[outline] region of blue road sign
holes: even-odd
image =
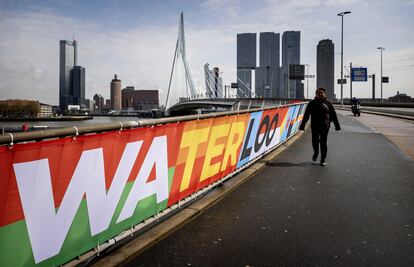
[[[351,77],[352,81],[358,82],[363,81],[361,82],[366,82],[367,80],[367,68],[362,68],[363,67],[359,68],[352,68],[351,73]]]

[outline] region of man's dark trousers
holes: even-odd
[[[318,128],[316,129],[312,129],[312,144],[314,152],[315,157],[319,154],[319,145],[320,143],[321,155],[321,161],[323,161],[326,159],[327,151],[327,138],[329,130],[329,128]]]

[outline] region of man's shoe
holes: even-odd
[[[315,161],[316,161],[318,156],[319,155],[315,154],[312,156],[312,160]]]
[[[326,164],[325,160],[321,160],[320,165],[322,166],[326,166]]]

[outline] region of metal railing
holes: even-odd
[[[192,115],[171,117],[154,119],[150,119],[131,121],[126,121],[102,124],[98,124],[82,126],[75,126],[56,129],[49,129],[29,132],[7,133],[0,135],[0,145],[7,145],[12,146],[17,143],[25,142],[38,141],[48,139],[58,138],[88,134],[127,129],[141,127],[149,127],[157,125],[187,121],[227,116],[237,114],[242,114],[271,109],[275,108],[275,106],[269,107],[264,106],[260,108],[240,109],[228,111],[213,113]],[[277,108],[296,105],[301,103],[297,103],[280,105]]]

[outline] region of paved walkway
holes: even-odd
[[[333,131],[329,134],[327,166],[322,167],[311,162],[311,137],[308,131],[304,135],[253,177],[212,207],[180,229],[146,251],[130,262],[129,266],[312,266],[414,266],[414,161],[383,135],[359,123],[359,119],[350,116],[338,115],[343,131],[339,132]]]
[[[373,129],[377,133],[381,133],[391,140],[394,143],[402,150],[414,160],[414,120],[395,119],[390,117],[374,115],[365,113],[362,113],[361,117],[353,118],[360,122],[366,125]],[[350,116],[350,112],[341,111],[341,113],[345,115]]]

